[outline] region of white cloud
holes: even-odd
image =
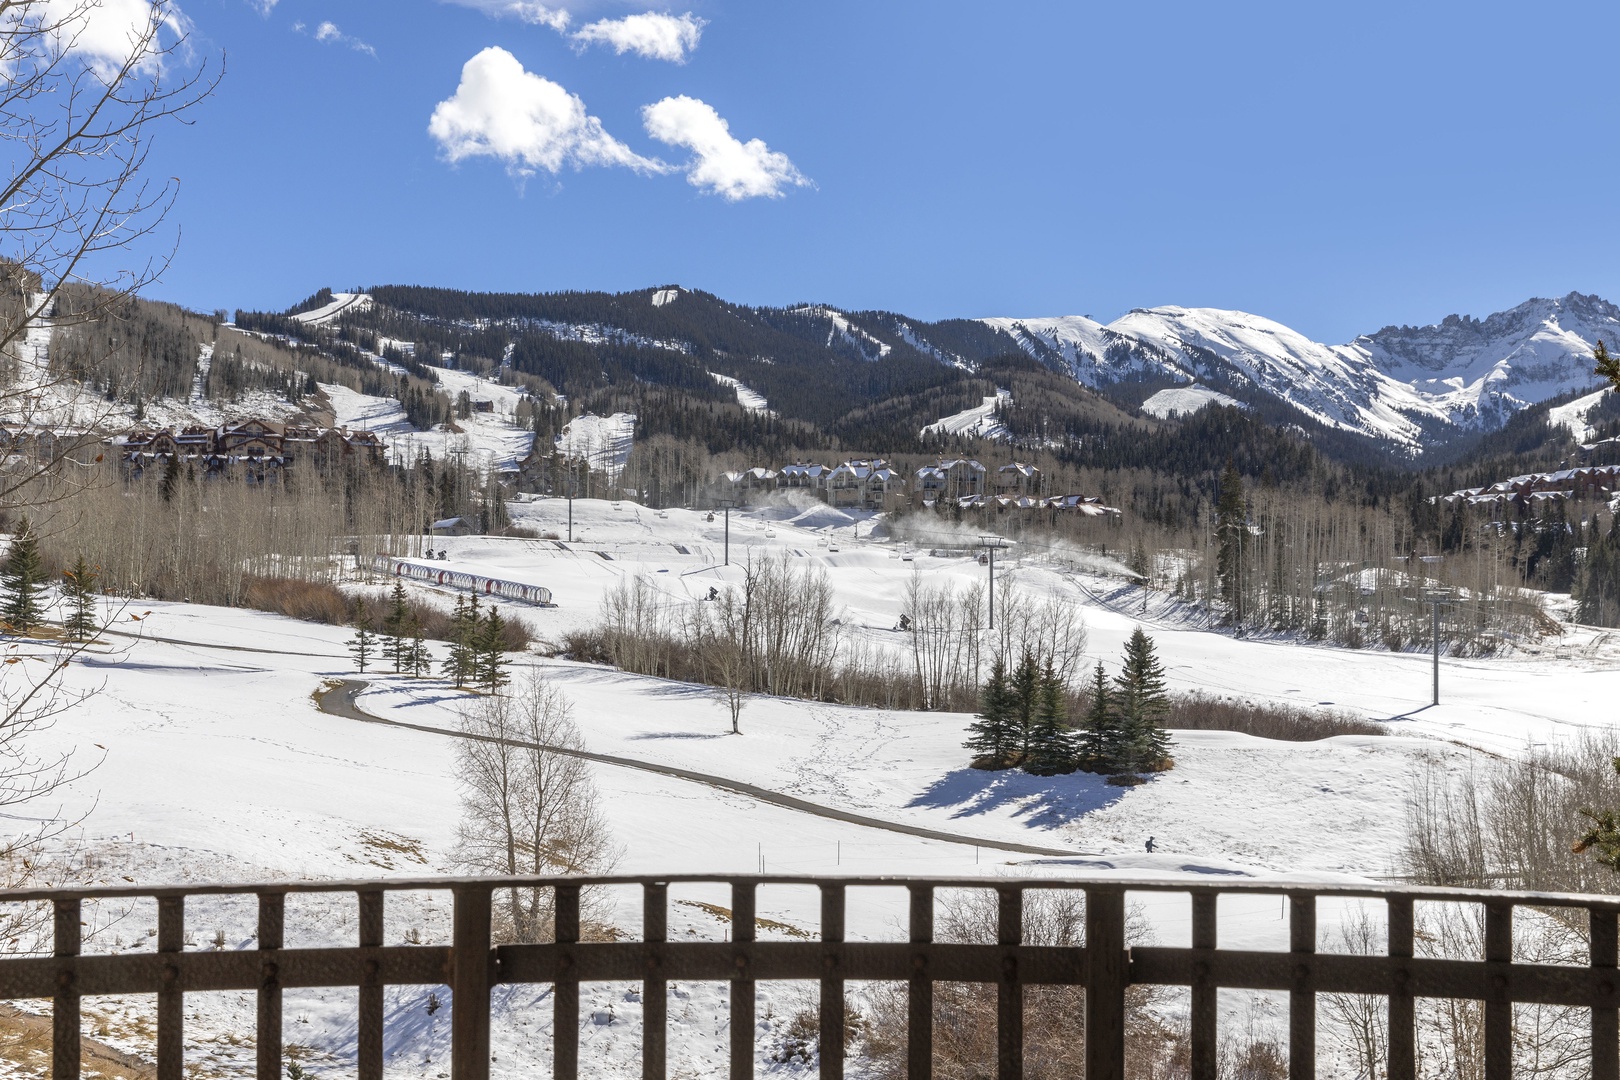
[[[330,21],[321,21],[311,35],[318,43],[342,45],[376,59],[377,53],[374,47],[364,41],[342,32],[338,26]],[[294,23],[292,28],[296,33],[306,33],[306,25],[302,21]]]
[[[697,48],[705,21],[689,13],[678,16],[652,12],[615,19],[604,19],[588,24],[572,35],[571,39],[581,48],[593,44],[610,46],[620,55],[630,51],[647,58],[684,63],[689,53]]]
[[[180,39],[190,33],[193,26],[177,5],[167,0],[104,0],[89,6],[81,0],[43,0],[16,13],[0,15],[0,29],[23,23],[50,31],[50,48],[67,51],[82,57],[93,70],[109,78],[144,41],[141,69],[153,70],[162,64],[164,43],[150,36],[154,25]]]
[[[445,0],[449,2],[483,11],[495,17],[513,17],[532,24],[546,26],[560,33],[565,32],[571,20],[567,10],[532,0]]]
[[[566,166],[623,166],[647,173],[668,171],[662,162],[641,157],[605,132],[600,120],[588,114],[581,99],[554,82],[525,70],[511,52],[490,46],[464,64],[460,84],[452,97],[436,105],[428,129],[452,164],[474,157],[491,157],[503,162],[510,174],[527,177],[542,169],[554,174]]]
[[[268,17],[272,12],[280,0],[248,0],[248,3],[257,10],[263,16]]]
[[[733,202],[753,197],[782,197],[785,187],[811,184],[784,154],[771,150],[758,138],[744,143],[731,134],[727,122],[707,103],[684,95],[666,98],[641,110],[647,133],[662,142],[691,150],[696,157],[686,168],[688,183]]]

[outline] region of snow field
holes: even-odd
[[[761,697],[749,700],[733,737],[723,705],[704,689],[569,662],[524,658],[564,689],[590,751],[726,777],[827,807],[959,835],[954,844],[821,817],[687,780],[602,763],[591,767],[627,873],[929,874],[956,877],[1109,875],[1207,880],[1378,880],[1391,872],[1413,768],[1432,755],[1452,768],[1608,723],[1620,675],[1613,647],[1596,645],[1565,662],[1546,656],[1444,661],[1441,707],[1428,709],[1428,657],[1235,639],[1189,627],[1167,606],[1104,578],[1065,572],[1013,553],[999,582],[1080,605],[1090,628],[1089,654],[1114,670],[1125,638],[1139,622],[1153,634],[1173,687],[1393,719],[1392,735],[1285,744],[1222,731],[1176,733],[1176,768],[1137,788],[1109,788],[1094,776],[1039,778],[966,769],[963,715],[894,712]],[[327,680],[355,676],[343,646],[349,631],[245,611],[146,602],[120,628],[145,634],[73,667],[69,684],[101,691],[39,738],[40,750],[73,749],[100,767],[68,788],[66,810],[89,809],[84,835],[106,878],[156,882],[423,875],[452,872],[458,801],[451,736],[344,720],[316,711],[311,695]],[[504,606],[550,640],[595,623],[603,592],[631,575],[646,574],[675,612],[737,576],[745,559],[773,553],[829,574],[848,634],[902,659],[907,639],[894,630],[910,581],[982,583],[986,570],[967,558],[897,557],[897,545],[870,540],[871,518],[801,501],[731,515],[731,568],[721,566],[725,521],[696,512],[576,499],[575,542],[445,537],[446,567],[548,586],[557,607]],[[438,1077],[448,1050],[448,991],[404,987],[390,991],[389,1069],[403,1076]],[[589,986],[582,992],[582,1049],[595,1076],[638,1076],[640,1005],[627,986]],[[719,1069],[727,1039],[723,987],[686,984],[671,991],[671,1060],[699,1076]],[[313,1071],[353,1061],[352,990],[288,995],[288,1042],[309,1049]],[[496,1074],[516,1077],[548,1059],[550,1014],[544,988],[515,988],[501,996],[495,1034]],[[362,709],[417,725],[453,730],[460,695],[441,682],[369,673]],[[193,1059],[227,1072],[247,1067],[226,1036],[249,1022],[251,997],[202,994],[187,1002]],[[1222,946],[1286,950],[1287,925],[1276,897],[1223,899]],[[389,898],[388,940],[442,943],[448,932],[446,898],[415,893]],[[848,931],[853,939],[901,939],[906,900],[897,889],[852,889]],[[724,889],[673,887],[670,925],[674,937],[723,937]],[[288,941],[347,943],[355,932],[348,898],[292,904]],[[816,931],[819,902],[810,890],[771,886],[759,896],[766,935]],[[187,918],[201,949],[223,930],[227,948],[250,947],[251,904],[198,900]],[[1133,893],[1162,944],[1188,943],[1186,895]],[[803,999],[800,991],[766,986],[760,1010],[762,1056]],[[143,1053],[139,1002],[94,1004],[108,1017],[109,1041]],[[511,504],[517,523],[565,535],[566,503],[533,498]],[[150,948],[139,911],[95,939],[94,948]],[[606,897],[614,924],[636,933],[641,897],[621,888]],[[1319,918],[1327,949],[1350,906],[1324,902]],[[988,846],[1008,841],[1073,851],[1069,857],[1022,856]],[[411,582],[411,593],[442,606],[453,594]],[[792,1072],[761,1058],[761,1072]]]
[[[1237,400],[1208,388],[1194,384],[1183,387],[1170,388],[1156,392],[1143,402],[1141,411],[1164,420],[1174,414],[1191,415],[1212,404],[1226,406],[1240,404]]]

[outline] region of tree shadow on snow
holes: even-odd
[[[716,733],[694,732],[649,732],[630,735],[625,737],[627,741],[669,740],[708,740],[723,739],[732,737],[732,733],[727,731]]]
[[[913,808],[953,809],[952,818],[972,817],[1011,807],[1014,816],[1038,828],[1056,828],[1116,802],[1130,789],[1107,785],[1104,777],[1084,772],[1040,778],[1016,769],[993,771],[964,768],[945,774],[907,804]]]

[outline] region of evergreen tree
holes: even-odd
[[[1217,575],[1221,597],[1234,621],[1241,622],[1244,616],[1243,571],[1244,548],[1248,533],[1247,514],[1241,476],[1234,463],[1229,461],[1221,476],[1216,513],[1217,545]]]
[[[1116,763],[1124,772],[1155,770],[1167,756],[1170,744],[1164,725],[1169,713],[1168,695],[1162,666],[1157,659],[1152,640],[1138,626],[1126,644],[1121,673],[1115,680],[1121,739]]]
[[[67,607],[63,628],[71,640],[81,642],[91,640],[101,629],[97,617],[94,590],[98,580],[98,573],[89,566],[81,554],[70,570],[64,571],[62,591]]]
[[[1030,748],[1024,760],[1024,769],[1034,775],[1046,776],[1074,772],[1077,766],[1077,751],[1074,736],[1069,727],[1064,687],[1049,661],[1039,677],[1036,691]]]
[[[12,633],[26,633],[43,621],[43,609],[40,597],[45,585],[45,576],[37,538],[27,517],[23,516],[18,523],[4,561],[0,565],[0,617]]]
[[[498,483],[492,478],[487,485],[484,492],[481,507],[481,519],[482,531],[487,535],[499,534],[511,524],[503,494]]]
[[[497,607],[491,607],[487,616],[478,623],[474,637],[474,680],[488,693],[495,693],[510,680],[505,671],[509,662],[504,645],[504,621],[500,616]]]
[[[356,601],[350,624],[354,627],[354,634],[347,643],[349,649],[354,656],[358,672],[364,674],[373,655],[376,636],[373,632],[373,622],[367,606],[362,601]]]
[[[1090,703],[1083,723],[1078,753],[1081,766],[1089,771],[1103,773],[1111,772],[1120,748],[1120,729],[1113,695],[1102,664],[1099,660],[1096,666],[1090,692]]]
[[[465,687],[468,681],[476,679],[476,653],[475,640],[481,621],[477,596],[473,595],[468,603],[459,596],[452,618],[450,648],[443,666],[444,676],[452,680],[458,689]]]
[[[1027,760],[1032,752],[1036,710],[1040,684],[1040,670],[1038,662],[1031,653],[1025,652],[1010,681],[1010,686],[1014,700],[1014,714],[1018,739],[1018,749],[1020,760]]]
[[[1620,357],[1613,357],[1608,353],[1605,343],[1600,339],[1594,349],[1594,360],[1596,365],[1594,373],[1608,380],[1616,390],[1620,390]]]
[[[978,717],[970,727],[970,736],[964,746],[976,756],[974,761],[994,770],[1009,767],[1011,751],[1016,744],[1013,695],[1008,680],[1004,662],[998,657],[992,665],[990,676],[981,691],[980,709]]]
[[[394,672],[398,673],[405,669],[407,658],[406,628],[411,614],[403,582],[397,580],[389,597],[389,606],[382,623],[382,656],[393,663]]]
[[[431,653],[426,643],[425,634],[420,620],[413,612],[407,625],[408,649],[408,662],[406,666],[413,677],[420,677],[431,670],[432,662]]]
[[[1582,854],[1591,851],[1594,858],[1599,864],[1620,872],[1620,813],[1613,808],[1592,809],[1587,807],[1580,812],[1593,822],[1593,826],[1582,835],[1572,847],[1573,853]],[[1611,764],[1617,775],[1620,775],[1620,757],[1611,759]]]
[[[1581,570],[1577,617],[1578,621],[1587,625],[1610,626],[1620,625],[1620,513],[1612,516],[1608,532],[1600,533],[1594,520]]]

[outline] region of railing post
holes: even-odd
[[[256,1070],[257,1080],[281,1080],[283,1032],[282,992],[276,955],[284,944],[285,895],[280,893],[263,893],[258,895],[258,944],[261,955],[260,981],[257,1000]]]
[[[844,993],[845,985],[840,973],[838,950],[824,947],[822,962],[823,975],[820,988],[818,1055],[820,1080],[842,1080],[844,1073],[846,1022]],[[840,946],[845,941],[845,889],[842,884],[824,883],[821,887],[821,940],[824,946]]]
[[[580,885],[562,884],[554,888],[554,936],[556,944],[562,948],[560,970],[553,994],[553,1080],[577,1080],[579,1060],[579,983],[571,947],[580,941]]]
[[[1612,1003],[1616,987],[1617,946],[1620,942],[1620,928],[1615,910],[1589,909],[1589,955],[1591,967],[1602,977],[1598,990]],[[1613,1005],[1606,1007],[1593,1007],[1590,1015],[1592,1047],[1592,1080],[1620,1080],[1620,1014]]]
[[[54,956],[63,962],[58,965],[55,994],[53,998],[52,1080],[79,1080],[81,1061],[81,1012],[75,960],[80,953],[82,942],[82,903],[76,899],[64,899],[53,902],[53,922]]]
[[[667,1013],[668,995],[667,984],[661,972],[660,946],[667,942],[668,904],[668,889],[665,883],[650,883],[644,886],[643,909],[643,939],[647,946],[642,994],[643,1018],[643,1080],[665,1080],[667,1071]]]
[[[453,915],[451,963],[452,1025],[451,1080],[488,1080],[490,1059],[491,937],[491,909],[492,891],[489,887],[465,886],[453,889]]]
[[[1510,1080],[1512,1069],[1512,1029],[1513,1009],[1509,979],[1505,973],[1491,976],[1490,985],[1485,992],[1484,1019],[1485,1080]],[[1487,903],[1485,913],[1485,961],[1506,964],[1511,963],[1513,947],[1512,938],[1513,906],[1505,903]]]
[[[1191,1080],[1217,1080],[1218,1062],[1218,993],[1213,983],[1209,959],[1200,959],[1194,962],[1195,980],[1191,988]],[[1192,896],[1192,948],[1212,953],[1217,947],[1217,893],[1196,891]]]
[[[1015,948],[1022,944],[1023,929],[1022,908],[1023,892],[1017,887],[998,888],[998,945],[1002,947],[1000,980],[998,986],[997,1059],[997,1080],[1021,1080],[1023,1072],[1023,988]]]
[[[1312,894],[1289,893],[1288,900],[1290,919],[1290,951],[1294,959],[1294,985],[1290,995],[1289,1080],[1314,1080],[1316,1048],[1316,996],[1313,988],[1312,957],[1315,953],[1317,924],[1316,897]]]
[[[753,1080],[755,1059],[755,982],[749,975],[752,946],[756,936],[756,887],[753,881],[734,881],[732,885],[732,932],[734,976],[730,984],[730,1080]]]
[[[378,961],[371,959],[364,964],[364,981],[358,990],[357,1047],[357,1080],[383,1080],[384,1014],[384,992]],[[361,948],[380,948],[384,943],[385,911],[385,893],[378,889],[358,893],[359,913],[359,944]]]
[[[1129,975],[1125,939],[1125,906],[1123,888],[1098,887],[1086,890],[1086,949],[1087,969],[1086,992],[1086,1080],[1125,1080],[1125,996]]]
[[[1388,1080],[1416,1080],[1415,1002],[1410,987],[1410,971],[1403,962],[1414,957],[1414,906],[1411,896],[1391,896],[1387,902],[1387,951],[1393,971],[1388,1003]]]
[[[157,1040],[157,1080],[182,1080],[184,1068],[183,1037],[184,1031],[183,990],[179,983],[179,966],[167,963],[162,974],[163,986],[158,995]],[[183,951],[185,898],[181,896],[166,896],[158,899],[158,950],[160,954],[175,954]]]
[[[932,943],[934,934],[934,891],[932,885],[914,884],[909,887],[909,936],[911,944],[918,947],[912,951],[912,971],[908,994],[908,1080],[931,1080],[933,1059],[933,986],[927,946]]]

